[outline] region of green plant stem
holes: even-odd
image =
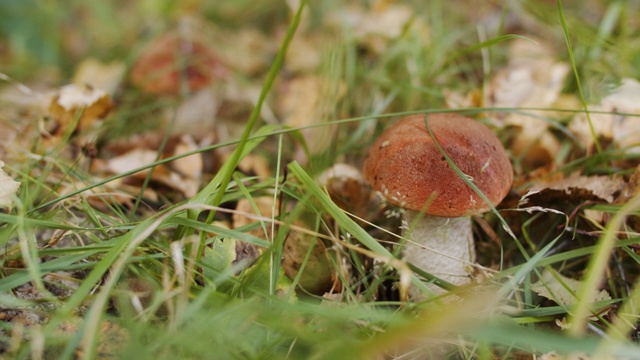
[[[231,180],[233,172],[241,159],[247,142],[255,125],[260,117],[263,104],[283,64],[288,47],[294,36],[301,19],[303,10],[306,4],[306,0],[302,0],[294,16],[279,50],[268,74],[255,107],[252,112],[240,138],[237,146],[230,158],[224,166],[208,186],[192,199],[189,203],[200,203],[209,204],[215,206],[219,205]],[[188,228],[177,228],[174,238],[177,239],[183,237],[194,231]],[[201,256],[204,245],[204,238],[205,234],[201,234],[201,240],[199,246],[198,257]],[[194,219],[197,218],[199,211],[190,211],[189,216]],[[212,220],[216,212],[213,211],[208,214],[207,223]],[[211,194],[214,194],[212,199],[208,200]]]
[[[594,142],[596,147],[597,153],[602,153],[602,149],[590,115],[587,102],[584,95],[576,62],[571,41],[568,30],[568,25],[567,25],[561,0],[557,0],[558,7],[558,11],[561,24],[570,59],[580,97],[581,104],[584,110]]]

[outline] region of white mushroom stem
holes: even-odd
[[[402,251],[403,256],[406,260],[424,271],[455,285],[463,285],[469,283],[471,279],[467,270],[475,261],[475,252],[473,240],[471,220],[468,216],[452,218],[423,215],[415,211],[405,210],[404,220],[409,228],[403,234],[407,240]],[[445,290],[433,285],[431,289],[437,294],[443,294]],[[421,217],[417,222],[413,221],[421,215]],[[411,289],[410,293],[414,293],[416,289]]]

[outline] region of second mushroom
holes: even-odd
[[[499,139],[484,125],[472,119],[460,115],[436,113],[427,116],[419,115],[405,117],[387,129],[372,146],[364,163],[364,174],[375,190],[380,191],[389,202],[405,209],[403,222],[406,226],[403,236],[408,240],[401,253],[406,260],[424,271],[455,285],[462,285],[471,282],[467,269],[476,260],[470,216],[488,211],[491,207],[454,170],[438,148],[427,128],[426,119],[437,142],[453,164],[478,188],[493,205],[498,204],[507,194],[512,184],[513,172],[508,156]],[[443,293],[439,288],[431,287],[437,293]]]

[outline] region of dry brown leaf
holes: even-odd
[[[271,176],[272,172],[267,159],[262,156],[256,154],[250,153],[243,158],[238,165],[237,169],[241,171],[245,174],[249,176],[256,176],[261,179],[265,179]],[[220,159],[219,163],[224,163],[229,160],[232,154],[228,149],[220,150],[218,155]]]
[[[414,11],[409,6],[402,4],[381,4],[370,10],[360,6],[352,5],[340,10],[340,12],[327,16],[327,25],[331,28],[345,29],[343,31],[347,33],[361,43],[364,44],[375,53],[379,54],[385,50],[389,39],[394,39],[400,36],[403,32],[408,24],[413,20],[421,26],[423,31],[428,34],[426,26],[416,18],[414,18]]]
[[[130,171],[137,168],[151,163],[157,159],[157,151],[141,148],[133,148],[133,149],[119,156],[112,158],[105,162],[104,166],[102,169],[116,174]]]
[[[466,94],[461,93],[451,89],[446,88],[442,91],[445,103],[448,108],[455,109],[464,109],[468,108],[481,107],[483,106],[481,97],[480,92],[475,90],[470,92]]]
[[[626,185],[624,186],[615,202],[619,204],[624,204],[634,196],[640,193],[640,165],[638,165],[630,177]]]
[[[246,122],[260,95],[260,87],[253,84],[242,83],[230,78],[225,83],[207,87],[196,92],[183,99],[176,110],[172,108],[166,108],[163,113],[163,120],[175,122],[173,128],[182,133],[190,134],[200,141],[204,138],[218,138],[222,141],[234,140],[240,138],[245,128]],[[261,110],[261,116],[266,122],[274,124],[279,121],[266,103]]]
[[[640,117],[636,116],[601,113],[590,113],[591,122],[596,136],[601,139],[612,140],[614,145],[620,148],[629,147],[628,151],[640,153]],[[631,114],[640,114],[640,82],[634,79],[623,79],[622,83],[609,95],[602,99],[601,104],[589,106],[589,111],[610,112],[617,112]],[[595,143],[586,114],[581,113],[576,115],[568,126],[568,130],[575,134],[582,146],[588,151],[592,151]]]
[[[569,306],[573,305],[578,301],[575,295],[579,290],[580,286],[583,285],[581,281],[566,277],[558,273],[553,272],[549,270],[545,270],[543,273],[541,278],[535,283],[531,285],[531,289],[539,295],[549,299],[561,305]],[[611,300],[611,297],[606,290],[601,290],[589,302],[594,302]],[[592,317],[592,321],[598,318],[596,317]]]
[[[53,94],[49,90],[39,91],[33,88],[41,84],[28,86],[14,80],[10,77],[0,72],[0,101],[2,105],[0,111],[0,152],[4,161],[11,163],[24,161],[25,150],[33,148],[34,140],[39,139],[42,132],[39,128],[42,124],[32,120],[42,118],[50,105]]]
[[[261,87],[254,84],[241,83],[230,78],[216,94],[218,103],[218,110],[215,115],[214,122],[216,134],[221,141],[225,141],[234,140],[240,138],[246,126],[246,122],[254,108],[260,96]],[[276,124],[280,122],[266,102],[261,109],[261,118],[266,122],[272,124]],[[222,152],[228,151],[223,148]]]
[[[326,126],[313,126],[324,123],[331,114],[337,102],[345,95],[346,87],[340,80],[333,80],[313,75],[308,75],[291,79],[284,83],[281,90],[281,96],[278,103],[279,111],[287,125],[296,128],[302,128],[301,132],[304,137],[311,155],[318,154],[324,151],[332,141],[335,130],[335,126],[327,124]],[[297,160],[304,161],[305,157],[302,153],[302,149],[298,149]]]
[[[262,222],[254,217],[258,216],[267,219],[274,217],[274,200],[273,196],[261,196],[252,198],[253,203],[245,198],[239,200],[236,205],[236,213],[233,214],[233,228],[237,228],[251,224],[255,222]],[[270,232],[271,228],[271,223],[265,224],[267,231],[267,234],[262,227],[249,231],[248,233],[266,240],[271,240]],[[275,207],[276,211],[279,210],[277,204]]]
[[[640,165],[638,165],[630,177],[626,185],[624,186],[619,195],[613,203],[620,204],[625,204],[633,197],[640,194]],[[635,215],[631,215],[627,217],[627,223],[635,232],[640,232],[640,216]]]
[[[117,154],[109,159],[95,159],[92,165],[92,172],[97,173],[118,174],[134,170],[152,163],[158,158],[158,148],[160,144],[161,134],[147,134],[140,137],[134,137],[124,144],[112,144],[111,151]],[[202,174],[202,155],[198,153],[175,160],[170,163],[156,166],[153,170],[151,180],[157,183],[178,191],[188,198],[196,194],[200,185]],[[175,135],[170,138],[160,159],[179,155],[196,150],[198,146],[190,135]],[[140,185],[147,175],[150,169],[146,169],[131,175],[124,180],[130,183]]]
[[[112,96],[116,91],[123,79],[125,73],[126,67],[125,63],[121,61],[113,61],[109,63],[103,63],[94,58],[88,58],[83,60],[77,68],[73,77],[73,83],[80,85],[87,85],[93,88],[101,89]]]
[[[569,177],[548,182],[539,182],[533,185],[523,199],[528,199],[534,202],[551,203],[563,201],[568,202],[577,202],[589,200],[612,203],[625,186],[624,180],[618,176],[582,176],[578,174],[573,174]]]
[[[94,127],[99,119],[106,117],[113,107],[113,105],[107,93],[100,89],[94,88],[87,85],[81,85],[71,84],[61,88],[53,98],[49,106],[48,114],[52,121],[49,132],[53,136],[58,136],[62,135],[81,113],[75,131],[82,132],[90,129]]]
[[[199,180],[202,175],[202,162],[201,157],[198,153],[193,155],[185,156],[170,163],[171,169],[186,177]],[[184,155],[190,152],[197,150],[199,146],[190,135],[181,135],[170,156],[175,156]]]
[[[274,51],[274,42],[269,39],[261,32],[254,28],[244,26],[239,29],[234,29],[230,31],[218,30],[219,35],[216,38],[216,46],[217,52],[224,63],[229,64],[236,70],[246,75],[251,75],[258,74],[263,71],[270,65]]]
[[[92,206],[103,211],[107,211],[109,204],[114,202],[130,209],[133,207],[140,190],[139,185],[131,185],[124,182],[122,178],[107,183],[100,187],[93,188],[82,193],[82,195],[89,203]],[[158,193],[153,189],[148,187],[144,189],[142,197],[148,201],[154,202],[158,202],[159,198]],[[73,187],[66,187],[59,192],[62,194],[67,194],[72,192],[81,186],[77,185]]]
[[[221,95],[209,88],[205,88],[193,94],[180,102],[177,108],[169,107],[164,110],[163,118],[174,122],[173,128],[176,132],[190,134],[198,139],[202,139],[206,137],[215,137],[217,124],[215,120],[216,113],[219,109],[221,105]]]
[[[300,74],[310,73],[318,69],[322,60],[322,52],[327,50],[328,44],[328,40],[320,33],[302,33],[292,39],[287,52],[285,60],[285,65],[287,70],[293,73]]]
[[[519,107],[534,108],[548,108],[558,99],[566,76],[570,70],[570,66],[555,59],[550,46],[542,42],[533,43],[526,40],[517,39],[511,42],[509,65],[497,73],[490,83],[487,93],[486,106],[502,108],[515,108]],[[527,114],[517,113],[509,114],[505,119],[505,124],[514,126],[520,129],[513,141],[510,148],[518,155],[524,154],[523,160],[525,164],[535,167],[548,163],[556,156],[560,146],[559,141],[549,132],[549,123],[543,119],[549,115],[541,111],[527,111]]]
[[[323,188],[326,188],[328,193],[331,198],[340,208],[361,218],[368,219],[373,219],[375,215],[379,210],[380,205],[380,199],[375,193],[362,174],[360,170],[350,165],[342,163],[338,163],[319,174],[317,181]]]
[[[21,183],[16,181],[7,174],[2,168],[4,166],[4,162],[0,160],[0,208],[9,208],[13,206],[14,201],[14,197],[17,193]]]

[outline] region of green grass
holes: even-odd
[[[610,205],[571,198],[530,209],[517,209],[517,200],[540,175],[508,147],[514,139],[514,128],[494,126],[509,114],[529,114],[549,122],[564,151],[552,164],[545,164],[549,176],[570,174],[630,176],[639,162],[637,153],[599,140],[596,151],[586,153],[566,126],[569,118],[596,103],[624,78],[640,78],[637,6],[629,2],[592,0],[589,7],[573,2],[518,1],[511,4],[456,5],[445,1],[412,4],[411,18],[396,37],[363,39],[349,26],[336,29],[335,21],[349,9],[341,1],[303,2],[295,11],[276,1],[248,2],[173,4],[138,1],[122,5],[79,1],[42,7],[0,1],[0,16],[15,19],[0,26],[0,62],[8,64],[1,71],[12,79],[1,84],[7,92],[17,89],[16,81],[35,89],[68,84],[76,64],[89,55],[132,65],[148,39],[177,26],[185,13],[196,14],[222,28],[238,31],[251,26],[270,40],[269,61],[257,74],[232,73],[238,88],[258,94],[250,103],[223,102],[221,106],[241,108],[232,120],[243,127],[238,137],[222,139],[181,156],[160,157],[152,164],[106,178],[93,175],[82,153],[73,153],[75,134],[69,129],[57,147],[47,149],[37,130],[43,113],[0,93],[0,124],[6,129],[23,126],[21,136],[2,145],[4,169],[22,183],[13,208],[0,211],[0,353],[7,358],[128,358],[315,359],[434,358],[471,359],[534,358],[551,351],[638,358],[637,322],[640,294],[637,250],[640,240],[632,221],[640,212],[638,195]],[[398,242],[398,225],[372,208],[343,208],[315,178],[338,161],[359,167],[375,137],[399,115],[445,111],[463,112],[491,125],[506,145],[516,168],[514,196],[475,224],[478,260],[488,270],[479,285],[457,288],[402,261],[393,243]],[[495,108],[476,99],[491,90],[491,78],[509,62],[508,47],[513,41],[550,41],[556,59],[572,67],[562,92],[578,102],[578,108],[557,106]],[[323,50],[314,74],[330,82],[319,122],[300,128],[265,122],[264,111],[278,111],[278,98],[286,80],[303,75],[286,67],[297,39],[323,34]],[[196,154],[211,155],[224,151],[232,155],[203,181],[198,195],[188,198],[162,193],[149,175],[128,206],[103,188],[110,182]],[[158,119],[177,110],[190,93],[171,98],[149,96],[125,80],[114,97],[117,105],[97,143],[99,147],[161,126]],[[537,295],[532,286],[546,269],[582,281],[575,305],[556,304]],[[236,228],[228,226],[238,200],[247,199],[255,210],[262,196],[278,200],[271,214],[261,214],[253,224]],[[467,299],[463,303],[434,298],[403,301],[409,284],[427,290],[425,282],[435,283]],[[316,248],[302,249],[298,260],[303,271],[290,278],[280,260],[288,254],[287,241],[297,236],[315,242]],[[329,296],[300,289],[306,274],[328,270],[337,284]],[[336,129],[331,146],[311,155],[303,130],[322,130]],[[266,178],[239,170],[238,164],[252,153],[265,157],[272,174]],[[233,261],[239,243],[261,249],[251,263]],[[445,107],[450,91],[477,97],[459,110]],[[608,215],[604,224],[588,222],[584,210],[599,210]],[[613,299],[592,304],[590,299],[604,286]],[[156,203],[142,196],[144,189],[156,189],[161,196]],[[370,13],[382,6],[363,2],[361,8]],[[344,86],[344,97],[334,94]],[[556,323],[571,326],[564,331]]]

